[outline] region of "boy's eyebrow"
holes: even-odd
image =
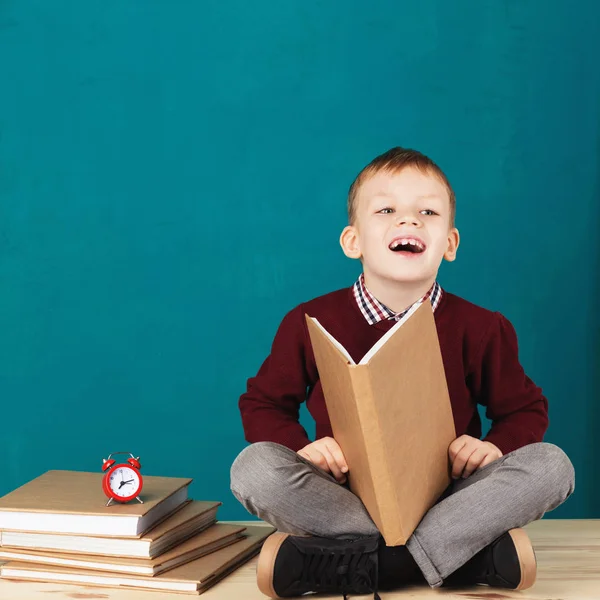
[[[375,194],[368,199],[368,202],[371,203],[381,198],[395,198],[395,195],[382,191]],[[430,194],[427,194],[416,196],[417,200],[441,199],[441,195],[434,193]]]
[[[417,199],[441,199],[441,198],[438,194],[432,193],[434,194],[428,194],[417,196]]]
[[[393,194],[388,193],[383,191],[380,191],[378,192],[369,198],[369,200],[373,200],[379,197],[393,198]]]

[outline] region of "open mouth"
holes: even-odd
[[[425,244],[421,240],[410,237],[405,238],[398,238],[392,241],[388,248],[394,252],[400,253],[415,254],[420,254],[424,252],[426,248]]]

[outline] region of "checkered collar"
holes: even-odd
[[[363,272],[353,286],[353,293],[358,306],[361,312],[369,324],[372,325],[387,319],[391,319],[398,320],[407,313],[411,306],[399,313],[396,313],[377,300],[368,290],[364,282],[364,274]],[[442,289],[436,281],[428,292],[417,302],[421,303],[429,298],[434,312],[439,304],[443,293]]]

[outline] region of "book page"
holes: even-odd
[[[342,354],[350,364],[354,365],[356,364],[343,345],[336,340],[319,322],[316,318],[310,317],[311,319],[320,329],[334,345]]]
[[[394,334],[418,309],[423,304],[420,302],[412,306],[409,310],[385,335],[381,337],[365,355],[358,364],[360,365],[367,364],[369,361],[377,352]]]

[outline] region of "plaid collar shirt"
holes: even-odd
[[[393,311],[377,300],[368,290],[364,282],[364,273],[361,274],[353,287],[353,293],[356,301],[361,312],[369,324],[372,325],[386,319],[393,319],[397,321],[405,315],[411,307],[410,307],[399,313]],[[442,289],[436,280],[431,288],[417,303],[430,299],[434,313],[443,295]]]

